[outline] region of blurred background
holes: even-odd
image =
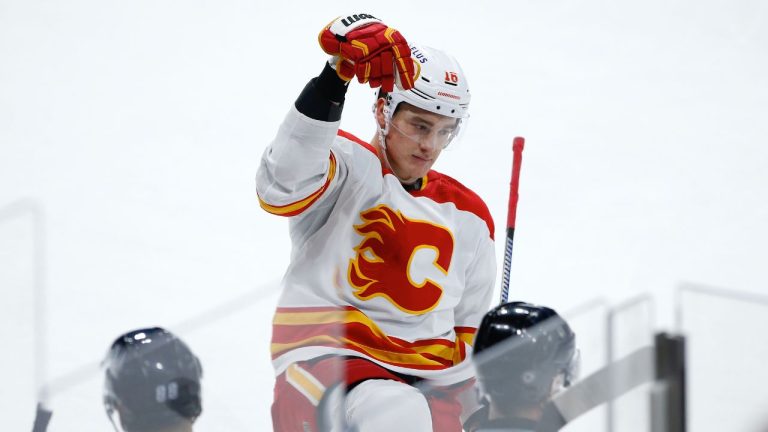
[[[496,238],[503,240],[513,136],[525,137],[510,298],[549,305],[580,323],[587,372],[607,362],[606,314],[621,303],[642,295],[649,309],[633,324],[647,334],[654,329],[682,330],[689,333],[690,431],[755,430],[768,416],[760,385],[768,375],[759,365],[765,353],[768,220],[768,3],[758,0],[651,0],[640,2],[608,2],[599,0],[318,2],[131,0],[0,0],[0,313],[3,354],[0,358],[0,429],[29,430],[41,388],[54,411],[51,431],[110,430],[101,402],[101,360],[116,335],[141,326],[161,325],[179,334],[202,359],[204,408],[197,430],[268,430],[273,376],[269,355],[270,321],[290,252],[286,220],[260,210],[253,181],[259,158],[306,81],[320,72],[326,57],[315,40],[320,29],[338,14],[369,12],[402,32],[408,39],[450,51],[461,61],[472,88],[471,119],[462,140],[445,151],[434,168],[462,181],[485,199],[497,224]],[[367,141],[374,135],[371,88],[352,84],[341,127]],[[717,287],[717,296],[690,287]],[[499,260],[504,241],[497,241]]]

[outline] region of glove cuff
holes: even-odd
[[[309,117],[318,120],[331,122],[340,121],[348,82],[341,79],[333,68],[326,62],[322,71],[318,77],[312,79],[306,86],[295,102],[296,110]]]
[[[320,74],[316,79],[316,86],[319,92],[329,100],[336,103],[343,104],[348,87],[348,81],[345,81],[339,77],[335,69],[327,62]]]
[[[360,13],[358,14],[352,14],[345,17],[341,16],[334,20],[328,27],[331,33],[338,36],[345,37],[348,33],[365,26],[374,23],[382,23],[381,20],[367,13]]]

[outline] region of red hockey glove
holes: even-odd
[[[392,91],[396,80],[399,87],[405,90],[412,88],[417,74],[407,42],[398,31],[385,25],[378,19],[368,14],[356,14],[345,17],[338,17],[326,26],[320,33],[318,39],[322,48],[326,53],[341,57],[336,69],[339,76],[348,81],[356,75],[360,83],[368,82],[373,89],[380,86],[386,91]]]

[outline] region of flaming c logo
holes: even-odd
[[[356,255],[350,262],[348,269],[348,280],[354,288],[356,297],[362,300],[368,300],[377,296],[383,296],[401,310],[413,314],[425,313],[436,307],[443,293],[442,287],[434,281],[426,278],[418,284],[413,280],[410,272],[412,262],[418,250],[426,248],[434,250],[436,257],[432,265],[444,274],[448,274],[454,246],[453,235],[447,228],[425,221],[406,218],[400,211],[395,211],[385,205],[380,205],[360,213],[363,223],[354,227],[357,232],[364,237],[360,244],[355,249]]]

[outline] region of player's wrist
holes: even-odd
[[[321,74],[309,81],[295,102],[295,106],[299,112],[313,119],[323,121],[334,122],[340,120],[347,88],[347,82],[338,77],[335,70],[326,62]]]
[[[320,74],[315,81],[315,85],[318,91],[330,101],[340,104],[343,104],[348,87],[349,82],[342,79],[338,76],[335,68],[331,64],[333,57],[331,57],[324,67]]]

